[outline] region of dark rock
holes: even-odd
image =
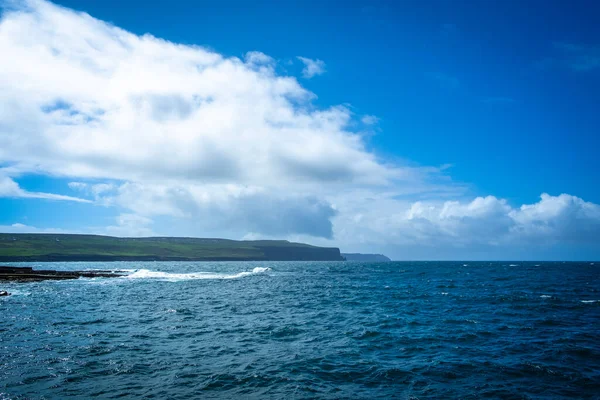
[[[126,274],[110,271],[66,271],[44,270],[34,270],[30,267],[22,267],[0,266],[0,280],[14,281],[18,281],[22,282],[29,281],[58,280],[62,280],[84,278],[95,278],[99,277],[106,278],[111,278],[124,276]]]

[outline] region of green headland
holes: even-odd
[[[0,233],[0,262],[37,261],[196,261],[343,261],[339,248],[320,247],[281,240],[240,241],[223,239],[170,237],[124,238],[94,235],[60,234],[12,234]]]

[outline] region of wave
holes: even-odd
[[[11,297],[20,296],[30,296],[31,294],[31,292],[26,292],[17,290],[7,289],[7,291],[10,295],[9,296],[1,297],[0,296],[0,300],[7,300],[11,298]],[[2,400],[2,399],[0,396],[0,400]]]
[[[581,300],[581,303],[593,303],[600,302],[600,300]]]
[[[238,279],[247,276],[261,274],[270,271],[272,268],[264,267],[257,267],[250,271],[246,271],[233,274],[229,274],[209,272],[177,273],[171,273],[144,269],[136,270],[130,274],[122,278],[124,279],[159,279],[171,281],[194,280],[201,280]]]

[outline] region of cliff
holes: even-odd
[[[326,248],[280,240],[240,241],[223,239],[203,238],[152,237],[148,238],[124,238],[94,235],[48,234],[0,234],[0,262],[35,261],[342,261],[343,259],[338,248]]]
[[[374,262],[385,262],[392,261],[384,255],[380,254],[372,254],[350,253],[343,253],[342,255],[347,261],[351,261]]]

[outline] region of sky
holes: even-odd
[[[600,4],[594,1],[427,1],[183,1],[0,0],[0,232],[92,233],[119,236],[184,236],[241,239],[284,239],[340,248],[344,252],[382,253],[399,260],[600,260],[600,90]]]

